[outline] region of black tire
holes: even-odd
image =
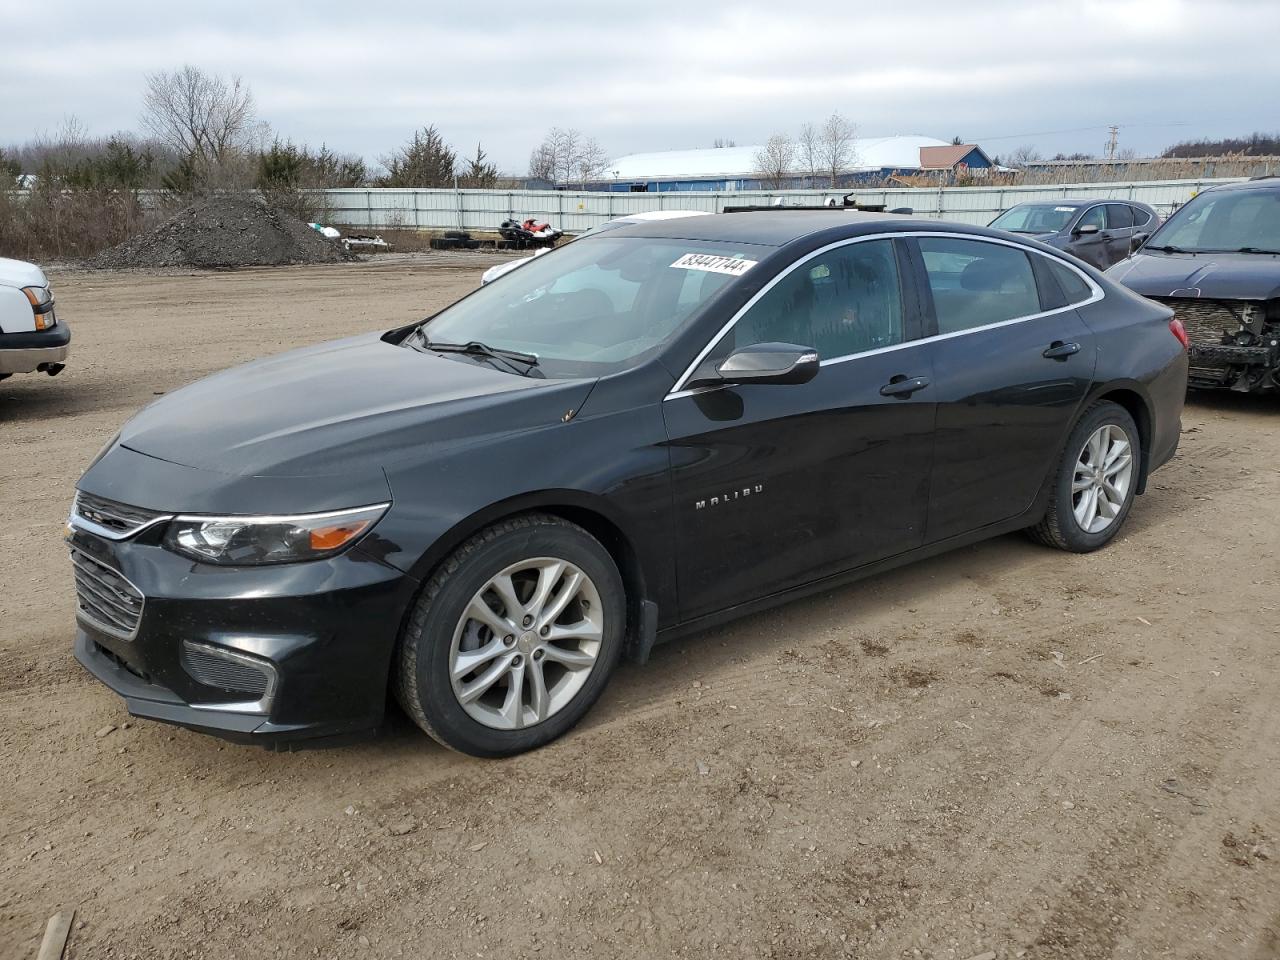
[[[1105,546],[1119,533],[1132,506],[1142,469],[1142,453],[1139,430],[1131,415],[1121,405],[1108,401],[1099,401],[1086,409],[1071,432],[1055,469],[1053,487],[1045,515],[1038,524],[1027,531],[1032,538],[1046,545],[1077,553],[1091,552]],[[1072,487],[1077,465],[1089,438],[1104,425],[1116,426],[1125,433],[1133,459],[1131,477],[1121,506],[1116,516],[1104,530],[1092,533],[1082,528],[1075,514]]]
[[[583,528],[551,514],[529,514],[502,521],[475,534],[444,561],[425,585],[405,626],[396,661],[395,691],[398,701],[419,727],[445,747],[478,757],[504,757],[535,749],[563,735],[581,719],[600,696],[618,662],[624,643],[626,609],[625,590],[619,571],[608,551]],[[455,696],[449,676],[450,647],[456,627],[473,595],[495,574],[512,564],[534,557],[552,557],[569,561],[589,576],[599,595],[604,614],[604,629],[596,661],[584,684],[571,701],[539,723],[512,730],[494,729],[469,715]]]

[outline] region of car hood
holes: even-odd
[[[20,288],[30,286],[44,287],[48,285],[48,281],[40,268],[34,264],[28,262],[5,258],[0,258],[0,285]]]
[[[403,457],[420,456],[434,445],[467,443],[558,422],[568,409],[578,409],[594,382],[528,378],[461,359],[450,359],[397,346],[372,334],[280,354],[219,373],[179,390],[148,406],[125,426],[119,439],[122,447],[169,463],[237,476],[308,477],[377,472]]]
[[[1266,300],[1280,296],[1280,256],[1253,254],[1171,254],[1139,253],[1111,267],[1107,272],[1108,277],[1123,284],[1141,295],[1151,297],[1200,297],[1214,299]]]

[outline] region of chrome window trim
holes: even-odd
[[[1062,265],[1074,271],[1086,282],[1092,293],[1089,298],[1061,307],[950,333],[934,335],[874,349],[820,360],[820,366],[832,365],[854,359],[904,349],[922,344],[945,340],[1042,318],[1096,303],[1104,298],[1105,292],[1085,271],[1063,258],[1056,257],[1018,242],[1001,238],[939,230],[935,231],[907,231],[869,235],[836,241],[815,250],[795,261],[773,278],[744,304],[712,338],[687,367],[664,398],[664,402],[722,388],[716,385],[688,389],[684,386],[706,357],[748,311],[779,282],[804,263],[831,250],[861,242],[924,237],[966,240],[1008,246]]]

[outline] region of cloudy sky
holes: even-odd
[[[342,3],[226,0],[202,4],[117,0],[108,3],[61,0],[0,0],[0,20],[10,41],[0,61],[0,144],[55,130],[71,114],[96,135],[137,128],[145,73],[188,63],[247,80],[262,116],[283,137],[360,154],[373,161],[431,122],[464,154],[479,140],[505,172],[523,173],[530,149],[552,125],[576,127],[598,139],[611,154],[708,146],[719,136],[746,145],[839,110],[867,136],[913,133],[977,141],[995,155],[1029,142],[1045,153],[1101,150],[1109,123],[1121,124],[1120,145],[1150,153],[1180,139],[1280,130],[1279,2],[1271,0],[1006,0],[818,3],[563,2],[559,0]]]

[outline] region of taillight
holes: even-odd
[[[1175,317],[1169,321],[1169,329],[1185,350],[1189,348],[1189,338],[1181,321]]]

